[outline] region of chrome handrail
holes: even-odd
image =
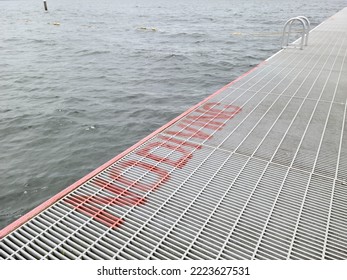
[[[283,29],[282,42],[282,48],[285,48],[289,46],[289,39],[292,27],[292,24],[296,21],[297,21],[301,23],[303,27],[301,37],[300,49],[303,49],[304,44],[306,47],[308,44],[308,39],[310,28],[310,23],[308,19],[306,17],[302,16],[297,16],[299,17],[294,17],[288,20],[285,24]]]
[[[297,17],[303,19],[306,23],[306,28],[307,26],[306,31],[305,41],[304,45],[307,46],[308,44],[308,39],[311,26],[310,27],[310,22],[307,17],[303,16],[299,16]]]

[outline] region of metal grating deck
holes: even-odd
[[[347,139],[346,116],[347,81],[347,7],[311,31],[309,45],[304,50],[288,49],[282,51],[196,106],[102,168],[87,180],[83,180],[55,198],[55,203],[48,202],[0,232],[0,259],[347,259]]]

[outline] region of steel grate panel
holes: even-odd
[[[347,259],[347,249],[345,245],[347,244],[347,239],[346,230],[347,224],[347,217],[345,214],[345,206],[347,203],[347,190],[346,185],[342,184],[341,182],[335,181],[335,187],[334,198],[331,209],[330,226],[326,239],[327,244],[326,242],[325,258],[330,259]]]
[[[262,64],[242,78],[235,81],[177,121],[138,146],[26,223],[0,240],[0,259],[347,259],[347,182],[346,145],[347,34],[347,8],[317,28],[310,35],[310,45],[302,51],[295,49],[286,49]]]

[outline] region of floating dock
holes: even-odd
[[[346,112],[347,84],[347,7],[310,32],[309,45],[303,49],[288,48],[281,51],[153,133],[132,147],[10,225],[0,232],[0,259],[347,259],[347,135]]]

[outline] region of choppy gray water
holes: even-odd
[[[0,1],[0,229],[122,151],[235,78],[279,50],[280,34],[284,22],[292,16],[303,15],[308,16],[314,26],[347,5],[346,0],[312,0],[300,1],[278,0],[159,0],[135,1],[105,0],[91,1],[48,0],[49,13],[44,13],[42,0],[12,1]]]

